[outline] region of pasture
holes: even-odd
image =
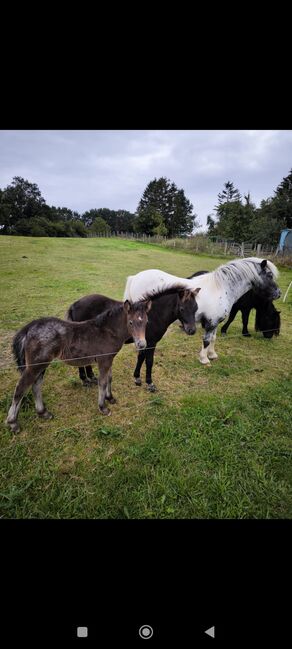
[[[195,255],[132,241],[117,239],[80,239],[4,237],[0,238],[1,291],[0,312],[0,361],[1,383],[0,412],[0,517],[8,518],[292,518],[292,319],[292,288],[284,305],[281,298],[275,304],[281,311],[282,328],[279,338],[265,339],[253,330],[254,314],[248,326],[253,337],[246,339],[241,336],[241,319],[239,313],[224,339],[218,334],[216,348],[219,358],[209,367],[202,366],[197,359],[201,344],[201,329],[192,337],[186,336],[175,322],[157,347],[152,377],[159,391],[151,395],[145,388],[145,366],[142,371],[142,387],[135,386],[133,378],[136,356],[133,345],[124,346],[113,363],[113,392],[119,402],[111,407],[112,417],[103,417],[97,410],[97,387],[83,388],[78,376],[78,370],[55,361],[46,372],[43,390],[46,405],[54,415],[54,420],[42,421],[36,416],[31,392],[25,397],[19,414],[20,434],[14,436],[4,424],[19,374],[11,354],[11,342],[15,332],[32,319],[48,315],[64,318],[68,306],[83,295],[97,292],[122,300],[126,276],[148,268],[158,268],[183,277],[202,269],[212,270],[227,259]],[[280,267],[279,284],[283,295],[292,277],[292,270]]]

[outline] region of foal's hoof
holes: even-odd
[[[137,386],[141,386],[142,385],[142,381],[140,377],[139,378],[135,378],[135,383]]]
[[[150,392],[156,392],[157,390],[157,389],[154,383],[149,384],[147,386],[147,390]]]
[[[110,402],[108,403],[115,404],[117,402],[116,397],[115,399],[112,395],[112,397],[104,397]]]
[[[12,432],[17,433],[21,432],[20,431],[20,427],[18,423],[16,422],[12,423],[6,422],[7,426],[8,425]]]
[[[111,415],[111,411],[109,409],[104,407],[104,408],[99,407],[99,409],[101,413],[102,414],[107,416]]]
[[[251,334],[249,333],[243,333],[242,335],[246,337],[251,337]]]
[[[38,416],[43,419],[48,420],[53,419],[54,417],[54,415],[47,410],[46,410],[41,413],[38,413]]]

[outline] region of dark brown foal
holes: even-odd
[[[89,364],[97,363],[99,368],[99,388],[98,405],[102,414],[109,415],[110,411],[105,405],[105,400],[115,403],[111,388],[112,378],[112,365],[115,355],[119,352],[125,341],[131,336],[138,351],[146,347],[145,330],[148,319],[147,315],[151,307],[151,300],[144,300],[133,305],[128,301],[106,311],[92,320],[76,323],[52,317],[36,320],[23,327],[16,335],[13,342],[13,351],[20,371],[22,375],[16,387],[13,399],[6,422],[14,433],[20,431],[17,419],[22,399],[26,391],[31,387],[34,396],[36,410],[39,416],[48,419],[52,418],[43,401],[41,389],[45,371],[52,360],[58,358],[66,363],[77,367]]]

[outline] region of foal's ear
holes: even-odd
[[[196,295],[200,292],[201,288],[195,288],[197,289],[192,289],[192,294],[193,292],[194,297],[196,297]]]
[[[130,304],[129,300],[126,300],[124,303],[123,307],[125,312],[127,313],[129,312],[131,308],[131,304]]]
[[[261,265],[262,270],[264,270],[267,266],[267,260],[265,259],[261,262],[260,266]]]

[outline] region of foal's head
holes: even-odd
[[[178,318],[182,324],[184,331],[189,335],[193,335],[196,331],[195,317],[198,306],[196,300],[196,296],[201,289],[197,288],[195,289],[188,289],[182,290],[178,292],[179,305],[178,310],[179,310],[179,314]]]
[[[274,279],[274,275],[271,269],[267,260],[263,260],[260,264],[260,270],[259,275],[261,280],[261,284],[253,286],[255,292],[266,299],[271,301],[279,298],[281,294],[280,288],[279,288]]]
[[[127,299],[124,303],[124,310],[126,314],[127,318],[127,326],[129,334],[133,339],[137,350],[143,350],[147,345],[145,335],[145,331],[148,320],[148,313],[151,308],[151,299],[134,303],[130,303]]]

